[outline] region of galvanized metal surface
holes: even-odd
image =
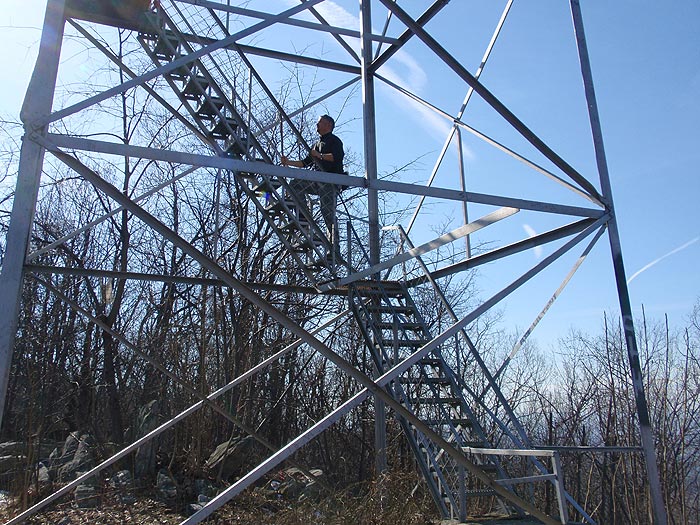
[[[28,248],[43,165],[44,151],[40,145],[30,140],[22,140],[19,171],[0,278],[0,353],[0,422],[3,417],[19,314],[25,256]],[[35,122],[50,114],[54,97],[64,26],[64,0],[51,0],[47,5],[44,25],[37,62],[27,92],[21,114],[27,132],[46,134],[46,126],[33,127]]]
[[[398,38],[372,34],[370,0],[360,0],[360,32],[332,26],[313,8],[325,0],[308,0],[279,14],[262,13],[206,0],[172,0],[175,9],[178,3],[248,16],[261,20],[231,35],[219,22],[224,36],[216,40],[201,34],[180,12],[182,28],[163,14],[169,30],[140,39],[156,68],[138,77],[72,20],[75,27],[131,79],[51,114],[51,103],[63,25],[63,0],[49,0],[42,50],[23,114],[28,133],[23,145],[19,181],[1,281],[0,312],[17,312],[23,271],[52,272],[51,268],[30,265],[32,259],[107,218],[109,214],[25,258],[44,154],[47,150],[116,202],[137,217],[204,267],[215,279],[189,282],[232,287],[300,340],[288,349],[304,342],[363,387],[318,422],[277,451],[265,443],[273,454],[182,524],[200,523],[218,508],[372,395],[376,401],[377,471],[385,469],[384,406],[390,407],[398,416],[441,512],[466,520],[465,474],[480,480],[504,501],[539,517],[539,521],[496,518],[465,522],[486,524],[567,523],[568,517],[563,498],[559,497],[559,515],[554,519],[503,487],[522,482],[551,482],[591,523],[595,523],[565,491],[559,465],[529,477],[505,477],[497,458],[503,455],[548,455],[543,451],[523,450],[532,446],[495,381],[506,365],[491,373],[464,328],[589,237],[593,237],[574,267],[532,324],[534,328],[607,226],[627,339],[644,452],[651,484],[656,525],[666,525],[653,452],[653,441],[642,383],[610,186],[577,0],[571,1],[603,192],[601,196],[595,187],[529,129],[478,80],[510,7],[508,2],[476,75],[472,75],[423,28],[449,2],[437,0],[415,21],[395,1],[379,0],[388,12],[407,27]],[[349,285],[354,316],[375,359],[377,374],[371,379],[252,290],[256,284],[241,282],[139,205],[139,198],[130,199],[69,153],[66,149],[192,165],[175,178],[182,178],[199,166],[252,174],[252,178],[236,180],[309,281],[309,286],[290,286],[287,291],[318,293]],[[359,80],[363,87],[364,177],[296,170],[273,165],[274,152],[267,152],[251,131],[255,122],[249,88],[247,101],[240,98],[214,60],[189,79],[173,80],[173,73],[220,50],[235,51],[246,65],[249,85],[255,81],[283,120],[297,133],[290,117],[248,61],[246,54],[272,57],[359,76],[315,100],[317,104]],[[468,85],[468,91],[445,145],[427,185],[378,180],[374,81],[381,78],[377,70],[415,35]],[[211,149],[214,155],[200,155],[46,133],[46,126],[137,86],[145,88]],[[432,181],[448,146],[455,136],[462,146],[462,128],[592,203],[590,208],[468,192],[462,167],[462,189],[432,188]],[[445,302],[455,323],[434,337],[425,326],[411,298],[411,288],[429,281],[446,301],[434,280],[559,239],[568,241],[459,319]],[[325,241],[317,242],[319,229],[301,201],[288,200],[285,181],[298,178],[353,186],[367,191],[369,219],[369,254],[356,260],[349,253],[340,270],[328,265],[310,266]],[[404,231],[409,250],[381,262],[378,193],[388,191],[462,202],[465,226],[415,249]],[[471,258],[457,264],[430,273],[419,258],[428,251],[469,234],[521,209],[584,219]],[[489,446],[472,411],[485,393],[472,392],[455,375],[440,354],[441,345],[460,336],[497,398],[503,419],[486,410],[514,445],[496,450],[471,448],[459,440],[477,440],[483,448]],[[358,66],[336,63],[243,45],[238,41],[276,23],[331,34]],[[507,122],[569,178],[572,183],[526,159],[460,121],[473,92],[494,108]],[[0,316],[0,402],[5,396],[17,314]],[[248,370],[230,384],[211,394],[192,406],[143,439],[150,439],[206,404],[231,419],[211,402],[225,391],[280,357],[282,352]],[[423,266],[425,277],[399,283],[382,281],[381,272],[414,258]],[[494,221],[466,223],[471,202],[503,207]],[[182,115],[146,82],[164,75],[184,108]],[[66,487],[8,523],[18,523],[66,492]],[[232,90],[233,101],[248,110],[230,122],[220,109],[235,110],[227,94]],[[144,442],[140,439],[87,474],[94,474]],[[255,199],[256,187],[270,188],[271,201],[264,204]],[[340,36],[360,37],[362,54],[358,55]],[[128,272],[102,273],[117,278],[161,278]],[[238,158],[225,158],[223,140],[236,145]],[[395,88],[439,113],[450,116],[394,84]],[[290,18],[308,9],[317,23]],[[420,408],[429,398],[439,409],[430,414]],[[372,56],[372,42],[388,44],[387,49]],[[493,465],[503,483],[486,472]],[[420,210],[420,203],[407,227],[409,232]],[[471,420],[469,437],[460,422]],[[465,453],[489,458],[472,462]],[[214,129],[203,125],[206,118],[217,123]],[[181,57],[174,51],[173,44],[185,51]],[[158,38],[166,47],[157,54]],[[85,315],[91,315],[75,303],[74,308]],[[52,269],[57,273],[70,273],[71,269]],[[48,281],[47,288],[62,296]],[[281,228],[281,219],[292,228]],[[416,377],[425,385],[416,388]],[[307,245],[301,253],[297,244]]]
[[[655,439],[652,431],[635,332],[619,233],[615,214],[611,187],[591,69],[588,54],[584,29],[579,0],[570,0],[571,8],[577,40],[580,62],[591,125],[597,164],[604,200],[611,215],[608,225],[609,239],[627,347],[630,370],[640,429],[641,441],[644,453],[651,496],[652,517],[654,525],[666,525],[667,517],[656,459],[655,448]]]

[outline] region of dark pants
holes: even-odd
[[[332,184],[297,179],[293,179],[289,184],[292,191],[302,198],[310,194],[318,195],[320,198],[320,210],[326,226],[328,238],[332,245],[337,247],[339,242],[338,229],[336,223],[336,211],[337,189],[336,185]]]

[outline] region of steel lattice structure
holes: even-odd
[[[206,405],[242,429],[271,451],[269,457],[182,524],[197,524],[369,398],[375,400],[377,469],[385,469],[386,409],[393,411],[442,516],[465,519],[466,500],[475,484],[507,507],[533,515],[546,524],[567,523],[569,505],[588,515],[565,491],[556,450],[535,449],[496,381],[506,365],[491,370],[469,334],[468,326],[566,254],[577,253],[575,263],[511,354],[516,352],[598,241],[609,238],[625,333],[656,524],[666,524],[605,156],[578,0],[570,0],[599,179],[596,184],[561,157],[478,80],[510,12],[512,0],[501,4],[480,65],[473,74],[429,32],[444,17],[463,13],[465,5],[445,0],[423,3],[424,12],[404,0],[361,0],[345,25],[327,20],[319,10],[328,0],[305,0],[276,13],[254,10],[251,2],[179,0],[122,3],[49,0],[40,53],[22,112],[26,133],[0,285],[2,379],[0,406],[4,406],[24,277],[28,273],[131,351],[149,361],[153,359],[102,318],[65,296],[51,278],[59,275],[124,282],[136,280],[177,282],[184,285],[227,288],[241,295],[297,341],[205,396],[158,362],[152,364],[200,401],[8,523],[17,523]],[[215,400],[300,345],[307,345],[353,381],[357,389],[323,418],[280,448],[270,445]],[[168,275],[149,268],[77,268],[40,265],[37,261],[88,229],[95,228],[123,210],[179,252],[196,271]],[[378,138],[385,132],[378,89],[388,90],[446,121],[444,143],[427,183],[379,177]],[[299,126],[305,115],[335,100],[346,100],[352,90],[360,90],[363,175],[332,174],[282,167],[278,162],[283,151],[303,153],[309,147]],[[77,227],[73,233],[28,251],[46,152],[112,203],[108,214]],[[293,276],[293,281],[249,281],[227,264],[219,233],[235,207],[220,200],[223,184],[236,189],[271,231],[277,251],[270,256],[271,274]],[[479,142],[528,172],[536,190],[543,179],[561,189],[564,199],[527,198],[467,190],[465,168],[466,137]],[[119,79],[92,94],[67,99],[58,109],[53,102],[66,24],[116,72]],[[170,225],[158,211],[159,199],[172,198],[167,189],[199,173],[208,174],[218,207],[209,245],[188,228]],[[162,144],[155,130],[149,140],[119,141],[109,140],[109,101],[130,90],[140,92],[167,114],[181,139]],[[456,82],[463,98],[455,114],[401,86],[391,74],[399,56],[409,43],[445,71],[445,82]],[[340,247],[331,245],[308,202],[289,187],[294,178],[346,186],[360,204],[361,213],[339,212]],[[513,277],[487,299],[465,309],[451,304],[440,282],[489,263],[517,268]],[[329,297],[339,315],[327,315],[311,330],[270,301],[262,291]],[[305,101],[284,101],[264,60],[286,63],[288,75],[322,71],[325,81]],[[545,214],[554,226],[540,234],[474,249],[478,233],[497,239],[510,216]],[[373,371],[362,370],[319,334],[351,322],[371,355]],[[130,185],[109,172],[107,159],[147,161],[173,175],[155,185]],[[455,208],[462,224],[415,246],[425,201]],[[469,123],[466,109],[475,100],[516,137],[515,148]],[[560,500],[555,518],[530,503],[514,485],[539,482],[552,483]],[[389,194],[417,205],[409,221],[384,224],[379,203]],[[431,326],[414,297],[418,289],[429,290],[450,322],[444,326]],[[119,55],[100,34],[105,25],[122,28],[137,50],[127,57]],[[487,389],[477,392],[456,371],[456,352],[461,352],[483,377]],[[283,43],[328,39],[338,48],[320,59]],[[462,257],[442,265],[429,264],[426,258],[458,241],[466,243]],[[524,456],[535,473],[530,479],[510,476],[503,456]],[[532,266],[517,257],[527,250],[552,246],[550,253]],[[279,31],[275,50],[257,45],[256,36]],[[400,125],[391,131],[392,139],[407,140],[412,131]],[[496,409],[483,401],[488,394]],[[453,175],[443,184],[445,170]]]

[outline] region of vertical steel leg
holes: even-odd
[[[654,525],[667,525],[667,518],[656,460],[653,435],[645,393],[633,321],[632,312],[624,267],[619,234],[614,208],[610,181],[596,99],[579,1],[571,0],[571,8],[587,102],[588,106],[597,164],[604,201],[611,217],[608,223],[609,238],[627,347],[628,356],[640,428],[640,434],[646,465],[650,491]]]
[[[64,27],[64,0],[48,0],[39,53],[21,113],[26,132],[21,149],[19,170],[0,281],[0,424],[3,417],[18,321],[19,308],[22,291],[23,269],[31,232],[43,163],[44,149],[31,139],[33,133],[46,134],[46,126],[39,129],[34,128],[33,123],[49,115],[52,107]]]
[[[552,457],[552,468],[556,478],[556,491],[560,520],[562,524],[566,525],[569,521],[566,497],[566,493],[564,485],[564,475],[561,468],[561,464],[559,455],[556,451]]]
[[[364,132],[365,177],[370,180],[377,179],[376,136],[375,113],[375,99],[372,64],[371,15],[370,0],[360,0],[362,54],[361,59]],[[375,432],[376,468],[379,474],[387,469],[386,448],[386,437],[385,404],[381,399],[375,397]],[[368,194],[368,207],[370,254],[370,265],[376,264],[380,261],[378,195],[377,190],[369,189]],[[379,374],[384,372],[380,369]]]
[[[467,514],[466,482],[466,474],[465,470],[463,466],[459,465],[458,467],[459,477],[459,519],[462,523],[466,522]]]

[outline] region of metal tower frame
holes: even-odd
[[[478,69],[473,74],[425,28],[437,15],[465,7],[449,0],[436,0],[417,16],[408,14],[416,8],[401,0],[359,0],[359,28],[331,25],[316,8],[328,0],[303,0],[279,13],[259,12],[231,1],[165,0],[149,4],[133,1],[131,13],[110,11],[110,2],[49,0],[39,55],[21,114],[25,129],[18,179],[0,282],[0,421],[4,408],[24,279],[29,274],[136,354],[151,359],[122,334],[57,289],[50,280],[53,274],[130,279],[167,279],[134,271],[45,267],[34,264],[39,254],[58,248],[68,238],[28,251],[45,155],[49,153],[106,196],[204,268],[212,279],[166,276],[182,282],[232,288],[296,338],[296,342],[205,396],[157,363],[151,363],[200,401],[11,521],[18,523],[206,405],[251,435],[270,450],[270,456],[182,524],[197,524],[367,399],[375,399],[377,471],[386,468],[385,409],[393,410],[442,515],[465,520],[466,477],[472,478],[510,509],[531,514],[546,524],[568,523],[567,507],[572,504],[591,524],[595,521],[565,492],[556,450],[535,449],[498,386],[497,379],[506,365],[491,371],[468,334],[467,326],[543,270],[589,239],[578,260],[511,354],[516,352],[594,246],[607,231],[623,321],[655,524],[666,525],[665,515],[610,184],[579,3],[570,3],[599,176],[598,187],[563,159],[516,116],[479,79],[513,2],[507,0]],[[201,168],[226,173],[269,224],[289,264],[300,272],[302,284],[277,287],[277,292],[333,295],[345,305],[344,311],[309,331],[254,291],[264,285],[243,281],[219,264],[216,257],[163,223],[144,202],[173,180],[134,199],[109,182],[89,160],[105,156],[142,159],[188,167],[176,176],[178,180]],[[216,399],[303,343],[357,382],[358,390],[329,414],[278,450],[216,403]],[[427,185],[378,178],[377,82],[448,120],[450,130]],[[361,87],[364,176],[333,174],[277,166],[285,141],[308,149],[293,117],[309,111],[359,82]],[[143,89],[204,147],[202,154],[65,134],[61,123],[130,89]],[[584,206],[466,191],[462,138],[465,132],[558,184]],[[116,66],[126,80],[58,109],[53,102],[66,23]],[[341,254],[328,240],[305,201],[287,183],[295,178],[351,187],[366,197],[368,242],[361,241],[350,217],[345,228],[346,247]],[[402,48],[414,41],[468,90],[459,111],[451,115],[389,79],[384,70]],[[465,314],[453,310],[438,281],[488,263],[507,260],[529,249],[559,242],[558,248]],[[350,79],[294,111],[283,106],[252,62],[260,57],[347,75]],[[522,211],[575,219],[542,234],[476,253],[469,239]],[[347,60],[318,59],[290,49],[263,49],[247,39],[273,27],[334,38]],[[552,168],[545,168],[468,124],[463,117],[469,101],[478,97]],[[461,205],[463,225],[415,247],[410,237],[425,199]],[[371,377],[317,337],[316,333],[347,319],[356,324],[374,361]],[[138,75],[86,28],[91,22],[131,29],[151,67]],[[429,286],[452,320],[452,325],[433,334],[410,293],[417,286]],[[381,225],[380,197],[390,192],[420,201],[407,225]],[[558,516],[549,516],[517,493],[514,485],[540,482],[553,483],[559,497]],[[475,392],[456,374],[450,352],[453,339],[463,346],[488,385],[484,392]],[[459,188],[432,185],[451,145],[458,145]],[[462,261],[430,269],[424,257],[459,239],[467,242]],[[530,478],[508,476],[502,456],[525,456],[536,473]],[[504,442],[494,443],[484,430],[484,418],[503,432]],[[279,120],[267,124],[255,113],[262,106],[273,109]],[[481,401],[488,391],[496,398],[500,413],[490,412]],[[387,257],[382,235],[395,235],[396,254]],[[289,138],[270,139],[284,125],[290,129]],[[475,209],[491,209],[476,221],[468,217]],[[234,58],[244,83],[232,80]],[[225,19],[235,16],[239,22],[232,33]],[[385,18],[384,31],[375,33],[373,23]],[[401,270],[409,263],[419,274]],[[95,225],[85,224],[75,234]]]

